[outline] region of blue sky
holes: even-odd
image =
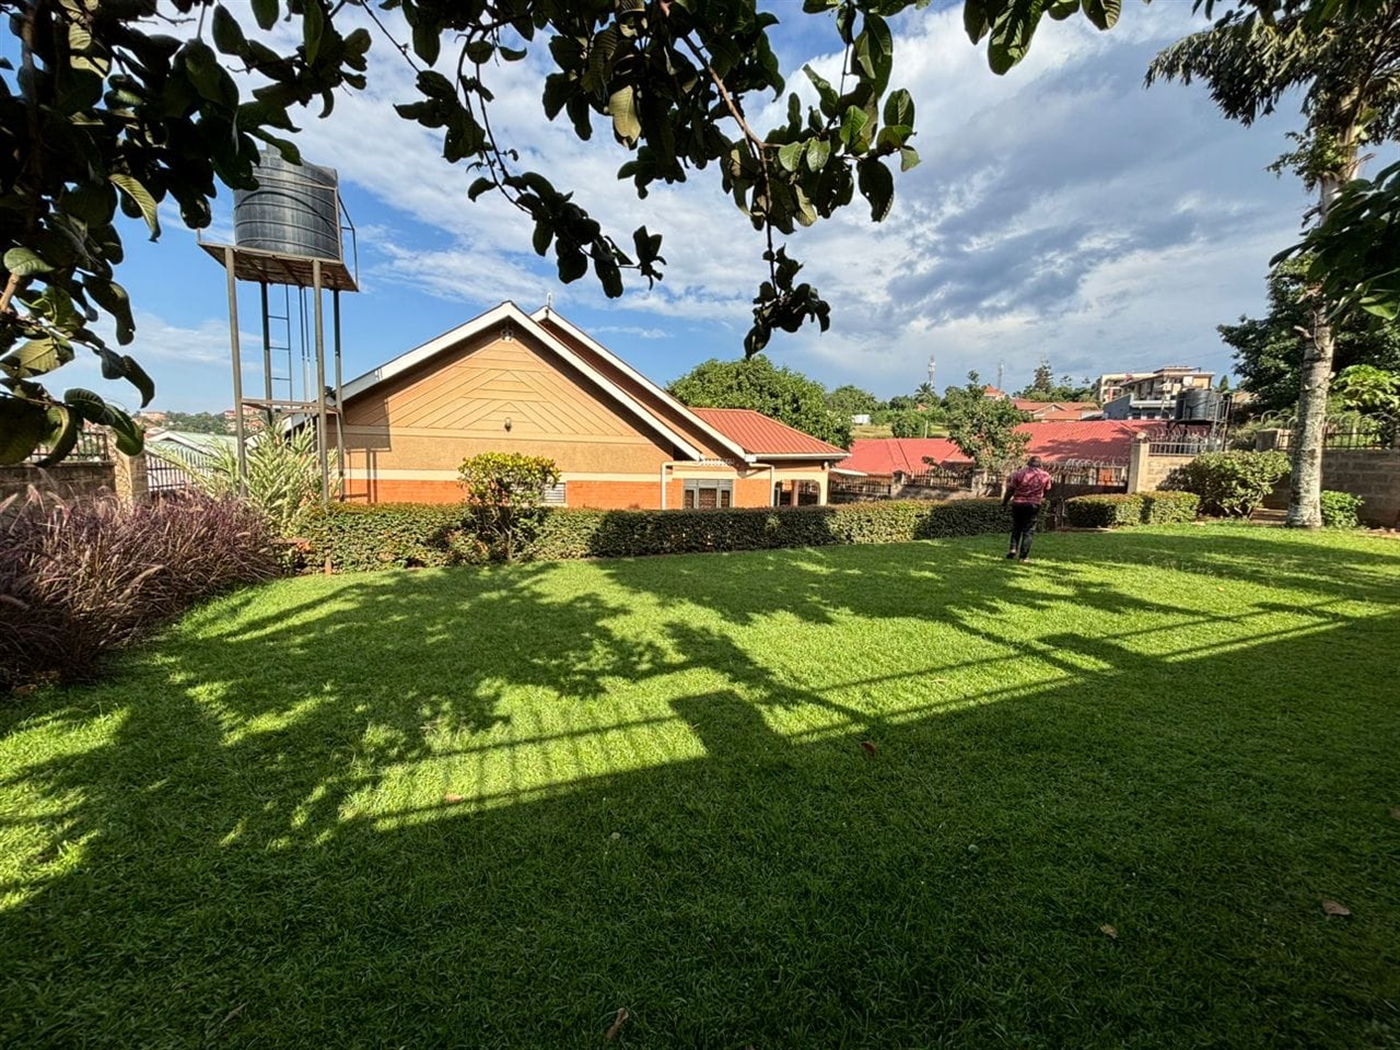
[[[961,5],[942,4],[897,18],[895,84],[910,88],[917,105],[921,166],[896,178],[896,207],[883,225],[871,225],[863,203],[790,239],[790,250],[833,306],[832,330],[774,337],[768,356],[832,387],[851,382],[884,397],[913,390],[935,354],[940,389],[975,369],[992,382],[1001,363],[1008,389],[1024,386],[1043,355],[1055,373],[1082,376],[1184,363],[1227,372],[1231,360],[1214,327],[1262,312],[1268,258],[1296,238],[1308,200],[1297,180],[1265,172],[1299,122],[1293,106],[1247,129],[1221,119],[1200,86],[1141,86],[1146,65],[1160,48],[1202,24],[1185,0],[1128,6],[1114,31],[1099,34],[1082,19],[1042,25],[1028,60],[1005,77],[995,77],[961,30]],[[412,99],[411,69],[376,38],[368,92],[342,95],[331,118],[301,120],[303,156],[340,171],[343,199],[356,225],[362,293],[343,297],[344,365],[347,380],[510,298],[531,311],[552,294],[555,308],[658,382],[667,383],[707,358],[739,358],[764,245],[709,171],[639,201],[614,175],[627,156],[606,133],[585,144],[542,118],[537,59],[492,70],[496,129],[560,187],[570,187],[624,246],[640,223],[665,236],[666,278],[649,292],[644,284],[609,302],[590,277],[565,287],[529,246],[530,222],[498,199],[466,200],[471,173],[444,164],[431,134],[396,117],[391,103]],[[167,207],[162,240],[150,245],[137,224],[127,227],[128,261],[119,273],[137,307],[138,334],[132,351],[157,381],[156,409],[218,410],[233,403],[224,274]],[[802,15],[798,0],[770,5],[785,21],[775,33],[791,90],[808,93],[799,69],[806,60],[833,78],[839,63],[829,19]],[[262,387],[256,288],[245,286],[240,301],[246,384]],[[54,377],[54,386],[91,385],[120,399],[127,393],[82,360]],[[231,239],[231,204],[224,195],[209,240]],[[779,123],[782,98],[756,125]]]

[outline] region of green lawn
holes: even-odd
[[[0,707],[0,1047],[601,1047],[620,1006],[631,1013],[612,1044],[627,1047],[1338,1047],[1400,1047],[1400,542],[1242,527],[1180,527],[1042,537],[1029,567],[1001,560],[1001,539],[298,579],[239,594],[194,613],[102,687],[36,694]],[[1328,917],[1323,900],[1344,903],[1351,917]]]

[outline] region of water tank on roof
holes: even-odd
[[[234,201],[235,242],[237,246],[303,258],[342,259],[336,171],[332,169],[305,163],[297,165],[286,162],[276,150],[262,153],[255,175],[259,183],[257,190],[236,190]]]
[[[1174,420],[1182,422],[1212,422],[1223,419],[1228,402],[1226,396],[1210,388],[1199,388],[1193,387],[1182,391],[1178,396],[1175,405]]]

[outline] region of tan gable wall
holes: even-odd
[[[344,422],[346,494],[351,499],[451,501],[461,497],[454,480],[462,459],[486,451],[516,452],[553,459],[565,475],[590,475],[592,480],[651,485],[653,506],[659,502],[660,468],[675,455],[664,440],[620,408],[616,408],[583,377],[572,377],[565,366],[559,367],[526,336],[504,336],[499,328],[438,357],[413,372],[348,402]]]

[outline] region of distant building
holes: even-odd
[[[871,421],[871,416],[867,413],[862,413],[858,414],[853,414],[850,418],[851,425],[870,425]]]
[[[1048,421],[1063,422],[1102,419],[1103,415],[1101,407],[1096,402],[1046,402],[1017,398],[1012,401],[1019,410],[1030,415],[1033,421]]]
[[[1099,388],[1104,407],[1103,413],[1105,420],[1174,419],[1178,397],[1190,389],[1212,389],[1215,373],[1184,365],[1169,365],[1149,373],[1134,374],[1130,373],[1106,374],[1100,377]]]

